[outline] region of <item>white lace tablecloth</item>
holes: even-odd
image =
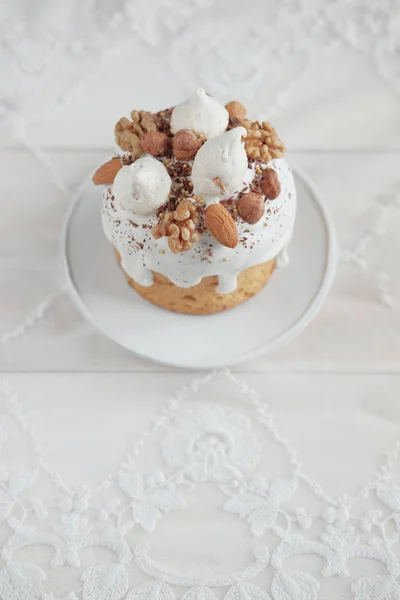
[[[287,0],[283,1],[153,0],[86,0],[65,2],[9,0],[0,8],[0,137],[1,183],[0,256],[0,490],[0,600],[400,600],[400,274],[400,0]],[[224,101],[237,97],[257,116],[270,118],[289,147],[289,157],[312,176],[326,198],[337,228],[341,251],[336,280],[323,310],[305,332],[285,348],[229,371],[195,374],[154,367],[120,349],[83,321],[66,294],[59,256],[60,229],[67,209],[84,180],[109,152],[114,121],[133,108],[157,109],[180,100],[199,84]]]

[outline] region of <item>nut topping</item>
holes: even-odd
[[[97,170],[93,176],[92,181],[97,185],[109,185],[113,183],[116,176],[119,171],[122,167],[122,164],[119,158],[113,158],[105,163]]]
[[[225,107],[228,111],[230,120],[232,124],[238,124],[245,119],[246,115],[246,109],[243,104],[237,101],[232,101],[225,105]]]
[[[225,207],[219,203],[212,204],[207,208],[205,218],[207,227],[208,227],[212,236],[224,246],[231,248],[235,248],[238,243],[238,233],[236,225],[232,217]]]
[[[285,148],[283,143],[278,136],[274,129],[269,123],[265,121],[261,124],[257,121],[255,122],[245,119],[239,124],[247,129],[247,136],[243,139],[248,157],[253,159],[260,158],[267,162],[274,158],[279,158],[283,157]]]
[[[263,195],[252,192],[250,192],[241,196],[238,202],[237,207],[239,215],[241,216],[243,220],[250,224],[254,224],[258,222],[262,217],[265,209]]]
[[[226,193],[226,187],[220,178],[221,177],[214,177],[213,180],[215,184],[219,187],[222,192],[222,193]]]
[[[133,158],[138,158],[142,153],[142,148],[140,142],[140,140],[146,132],[157,130],[154,114],[144,111],[132,111],[131,114],[132,121],[123,116],[117,123],[115,127],[115,140],[122,150],[131,152]]]
[[[279,196],[281,189],[281,185],[277,173],[274,169],[268,168],[263,171],[261,182],[261,187],[262,191],[266,196],[270,200],[274,200]]]
[[[198,227],[200,223],[200,218],[196,204],[188,199],[183,199],[178,205],[174,212],[167,211],[161,214],[159,223],[152,229],[152,234],[155,239],[159,239],[164,236],[168,236],[168,246],[173,253],[177,253],[190,250],[195,242],[199,241],[200,235],[198,231]]]
[[[169,151],[171,145],[171,141],[169,137],[164,133],[157,131],[152,131],[144,133],[141,139],[141,146],[144,151],[154,156],[165,156]]]
[[[197,152],[200,147],[201,143],[200,141],[194,132],[187,129],[182,129],[177,132],[174,137],[172,142],[173,146],[173,154],[177,160],[185,161],[194,158]]]

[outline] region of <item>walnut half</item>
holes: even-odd
[[[168,236],[168,246],[173,253],[177,253],[189,250],[192,248],[194,242],[196,242],[200,239],[200,235],[197,229],[200,223],[200,219],[197,208],[195,203],[188,199],[182,199],[174,212],[167,211],[161,214],[159,223],[152,229],[152,234],[155,239],[159,239],[164,236]]]
[[[285,148],[283,142],[281,141],[273,127],[269,123],[265,121],[261,123],[257,121],[255,122],[245,119],[239,124],[247,129],[247,136],[244,140],[245,148],[248,156],[253,159],[260,158],[267,162],[274,158],[279,158],[283,157]]]
[[[131,120],[123,116],[117,123],[115,127],[115,140],[122,150],[131,152],[133,158],[138,158],[143,152],[140,141],[144,134],[151,131],[157,131],[157,128],[154,115],[150,112],[142,111],[131,111]]]

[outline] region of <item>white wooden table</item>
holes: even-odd
[[[288,146],[288,158],[308,172],[323,193],[334,218],[341,250],[336,279],[324,308],[304,333],[276,353],[215,374],[181,372],[146,363],[113,344],[83,321],[65,291],[59,253],[60,229],[68,206],[84,178],[99,165],[111,147],[114,121],[133,107],[155,109],[176,102],[188,93],[197,68],[178,53],[177,38],[188,52],[190,33],[197,28],[200,41],[229,10],[204,8],[197,4],[184,26],[166,32],[170,44],[148,43],[138,31],[96,71],[64,107],[23,126],[14,113],[4,121],[0,141],[2,215],[0,222],[0,369],[3,373],[0,392],[0,495],[1,597],[5,600],[51,598],[98,600],[194,598],[274,600],[393,599],[400,597],[400,548],[396,533],[400,522],[400,475],[397,456],[400,445],[400,175],[400,108],[395,83],[382,80],[371,61],[371,54],[334,39],[310,53],[307,66],[279,105],[271,119]],[[261,93],[262,83],[218,79],[227,62],[220,46],[215,46],[199,60],[198,83],[220,91],[230,84],[257,116],[269,98]],[[249,46],[243,62],[254,60]],[[135,57],[132,74],[126,57]]]

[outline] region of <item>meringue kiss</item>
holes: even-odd
[[[171,118],[171,129],[173,134],[182,129],[187,129],[192,130],[208,139],[217,136],[226,130],[229,120],[229,114],[225,107],[212,97],[207,95],[203,88],[197,88],[189,98],[174,108]]]

